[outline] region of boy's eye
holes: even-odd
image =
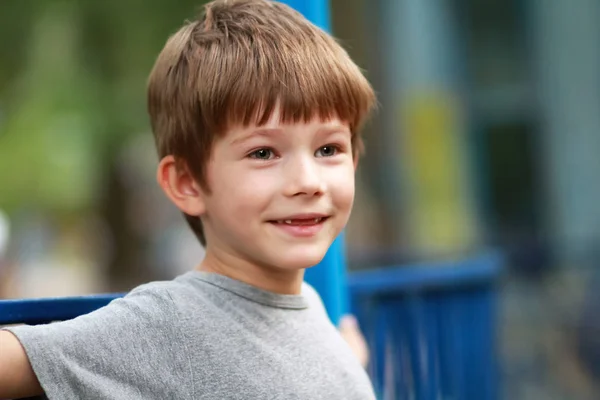
[[[329,157],[333,156],[337,153],[339,149],[335,146],[333,145],[328,145],[320,148],[316,151],[315,155],[318,157]]]
[[[270,149],[266,148],[262,148],[252,152],[252,153],[249,154],[250,159],[251,158],[263,160],[267,160],[271,159],[274,155],[273,151]]]

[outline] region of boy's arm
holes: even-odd
[[[359,327],[355,317],[350,315],[345,315],[342,319],[339,325],[339,330],[343,338],[344,338],[363,367],[367,367],[369,360],[369,350],[365,339]]]
[[[5,398],[20,398],[41,395],[43,390],[32,368],[24,349],[18,339],[11,333],[7,331],[0,331],[0,399]]]

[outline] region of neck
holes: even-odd
[[[296,270],[283,270],[270,266],[258,265],[234,255],[228,254],[217,254],[207,248],[206,254],[204,259],[196,268],[196,270],[219,274],[248,284],[255,287],[278,294],[300,294],[304,275],[304,269]]]

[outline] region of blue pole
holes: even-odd
[[[322,261],[318,265],[306,270],[305,280],[315,288],[320,295],[330,318],[334,324],[339,323],[341,317],[349,312],[349,295],[347,282],[344,237],[343,234],[335,240]]]
[[[330,32],[330,16],[328,0],[279,0],[283,3],[287,4],[301,13],[311,22],[325,31]]]
[[[343,234],[336,239],[321,262],[316,266],[306,270],[305,280],[315,288],[320,295],[330,318],[334,324],[337,324],[342,316],[349,312],[349,298],[347,282],[344,239]],[[326,31],[330,32],[330,12],[328,0],[279,0],[292,7],[303,14],[307,19],[317,26]]]

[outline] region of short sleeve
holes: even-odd
[[[115,300],[108,305],[96,311],[69,321],[37,326],[23,326],[8,328],[21,342],[29,358],[35,373],[49,399],[144,399],[189,398],[184,394],[191,383],[189,361],[182,335],[177,321],[178,316],[167,291],[144,289],[140,287],[125,297]]]

